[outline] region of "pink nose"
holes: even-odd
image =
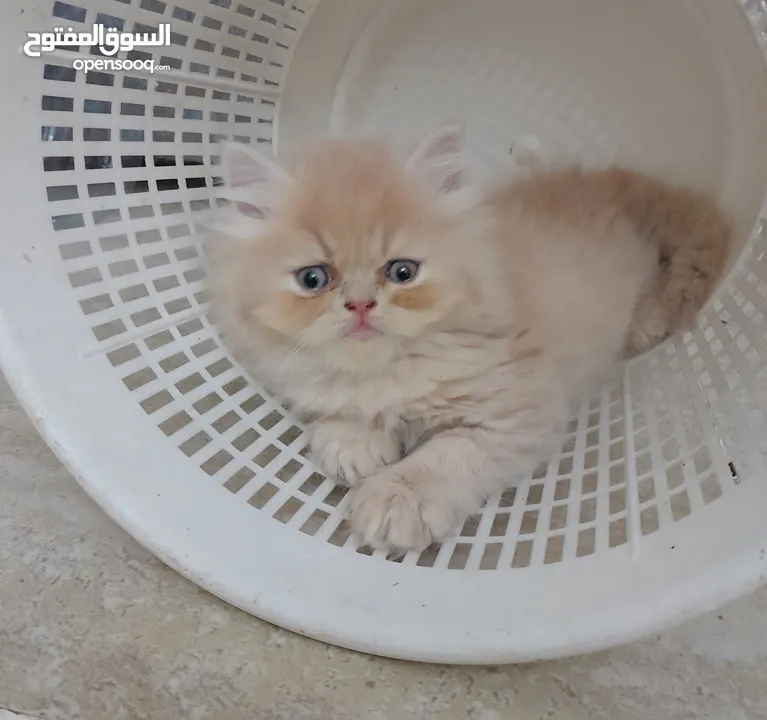
[[[369,299],[370,300],[354,301],[347,301],[344,306],[348,311],[353,312],[359,315],[364,315],[376,306],[375,300]]]

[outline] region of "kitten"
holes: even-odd
[[[360,539],[371,546],[399,552],[423,547],[453,531],[492,494],[530,475],[551,450],[574,397],[597,388],[623,355],[642,351],[690,322],[724,266],[731,236],[729,226],[710,199],[616,168],[592,172],[575,169],[538,171],[484,197],[467,183],[461,133],[451,127],[428,137],[405,164],[397,161],[384,145],[372,140],[330,141],[303,155],[290,173],[244,145],[225,145],[221,164],[231,200],[216,226],[213,299],[216,316],[233,348],[257,377],[310,425],[312,457],[327,474],[351,486],[350,524]]]

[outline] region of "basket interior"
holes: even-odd
[[[327,132],[384,132],[403,148],[438,123],[458,118],[466,122],[473,151],[490,174],[503,171],[505,155],[519,133],[537,134],[553,150],[596,162],[612,159],[705,186],[719,195],[735,217],[745,243],[767,188],[766,165],[750,151],[766,138],[764,96],[742,90],[764,80],[760,51],[737,4],[677,2],[653,5],[607,0],[508,3],[501,0],[430,0],[384,4],[370,0],[118,0],[45,0],[45,23],[86,28],[95,21],[138,33],[170,21],[174,42],[157,60],[173,69],[158,75],[77,72],[70,67],[73,54],[61,49],[41,61],[40,148],[45,180],[39,201],[52,220],[60,267],[93,337],[81,356],[102,358],[156,431],[179,450],[178,472],[189,472],[189,483],[213,483],[261,517],[353,554],[372,554],[350,538],[343,516],[345,492],[307,462],[304,430],[232,358],[210,320],[200,244],[200,215],[215,205],[219,140],[276,144],[280,153]],[[702,318],[700,331],[676,340],[630,366],[626,376],[577,409],[561,448],[539,474],[488,503],[484,512],[441,546],[391,561],[437,569],[484,571],[535,568],[625,549],[638,553],[644,539],[689,518],[751,477],[761,458],[767,330],[764,317],[767,277],[759,245],[755,245]],[[711,43],[711,27],[719,28],[721,43]],[[731,71],[740,83],[722,81]]]

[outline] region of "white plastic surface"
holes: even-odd
[[[759,43],[767,23],[760,0],[727,0],[546,0],[67,0],[5,0],[0,38],[4,180],[0,197],[0,356],[4,371],[42,433],[96,501],[140,542],[201,586],[260,617],[318,639],[378,654],[439,662],[495,663],[546,658],[594,650],[640,637],[717,606],[767,578],[767,481],[764,464],[767,447],[767,234],[758,218],[767,187],[767,72]],[[513,139],[532,134],[553,151],[596,163],[611,159],[714,190],[733,214],[747,245],[738,265],[702,317],[700,329],[629,365],[624,378],[577,411],[566,442],[544,473],[489,503],[481,518],[438,548],[397,562],[359,549],[344,527],[344,494],[305,461],[302,429],[234,363],[208,319],[196,215],[213,204],[219,138],[274,143],[281,154],[325,132],[383,132],[403,148],[448,120],[465,123],[471,148],[488,177],[504,170]],[[73,53],[62,51],[37,61],[19,54],[27,32],[65,24],[88,29],[93,22],[118,23],[129,31],[170,21],[175,41],[159,60],[175,70],[151,76],[67,72]]]

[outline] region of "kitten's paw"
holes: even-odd
[[[626,356],[631,357],[647,352],[659,344],[669,336],[670,330],[666,316],[659,304],[651,301],[644,301],[635,312],[635,317],[629,330],[626,343]]]
[[[439,494],[426,492],[426,487],[422,484],[410,481],[395,471],[385,470],[365,479],[355,491],[350,500],[350,522],[353,533],[364,543],[374,548],[403,553],[412,550],[421,551],[436,540],[440,540],[455,528],[463,513],[461,509]]]
[[[362,478],[370,475],[385,466],[400,460],[402,452],[399,442],[392,434],[379,430],[374,430],[345,423],[321,423],[314,428],[311,443],[311,458],[328,476],[352,487]]]

